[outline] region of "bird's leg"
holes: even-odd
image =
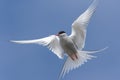
[[[78,59],[78,58],[77,54],[71,54],[70,56],[73,61],[77,59]]]

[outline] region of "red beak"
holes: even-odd
[[[59,34],[56,34],[56,36],[59,36]]]

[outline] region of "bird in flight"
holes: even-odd
[[[67,55],[67,58],[64,64],[61,72],[59,78],[65,77],[64,76],[65,74],[69,72],[69,71],[79,67],[80,66],[86,62],[88,62],[86,61],[93,58],[96,56],[94,56],[90,53],[94,53],[99,52],[105,49],[106,48],[96,51],[83,51],[82,49],[84,48],[86,36],[87,26],[89,22],[91,17],[95,11],[96,10],[97,0],[94,0],[87,10],[80,15],[72,24],[72,30],[70,35],[67,35],[65,31],[59,31],[57,35],[53,35],[43,38],[31,40],[22,40],[18,41],[14,40],[11,40],[11,42],[23,44],[38,44],[48,47],[52,52],[58,56],[58,58],[63,59],[65,54]]]

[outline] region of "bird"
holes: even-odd
[[[67,57],[65,62],[62,68],[61,72],[59,76],[59,79],[64,77],[66,73],[67,74],[70,71],[79,67],[86,62],[91,59],[96,57],[97,56],[93,56],[92,53],[96,53],[104,50],[107,48],[104,48],[99,50],[93,51],[84,51],[83,49],[85,45],[85,43],[87,28],[88,24],[94,12],[95,12],[98,1],[99,0],[93,0],[93,1],[86,11],[82,13],[72,24],[71,29],[72,27],[71,33],[69,36],[65,31],[61,31],[59,32],[55,35],[50,35],[50,36],[38,39],[28,40],[9,40],[12,42],[22,44],[38,44],[44,46],[45,46],[50,50],[56,55],[57,55],[59,59],[64,59],[65,54]]]

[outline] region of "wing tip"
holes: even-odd
[[[10,40],[8,41],[14,43],[24,44],[24,42],[22,41]]]
[[[17,43],[16,42],[15,40],[9,40],[9,42]]]

